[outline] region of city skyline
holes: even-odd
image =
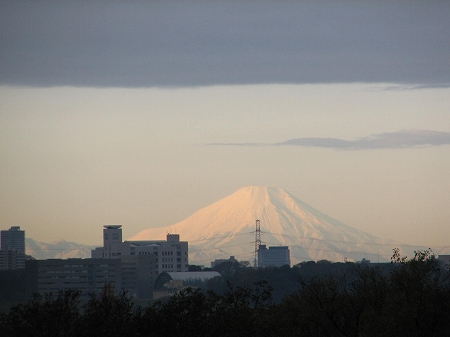
[[[141,2],[102,4],[41,2],[26,5],[6,0],[0,13],[1,42],[0,65],[0,227],[20,226],[29,238],[47,243],[60,239],[96,246],[102,241],[100,227],[106,224],[123,224],[125,240],[148,228],[169,226],[245,186],[279,186],[324,213],[348,225],[381,238],[413,245],[436,247],[449,246],[446,234],[450,217],[450,117],[450,46],[446,42],[450,33],[450,4],[443,2],[400,1],[393,4],[331,2],[270,4],[247,1],[240,4],[213,2],[173,3]]]

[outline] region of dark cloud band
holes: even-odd
[[[42,86],[144,87],[159,86],[190,86],[226,84],[285,83],[338,83],[360,82],[407,83],[422,87],[448,86],[450,77],[450,45],[447,40],[450,35],[450,2],[399,1],[378,3],[369,1],[352,2],[342,1],[250,1],[234,2],[212,1],[147,1],[16,1],[6,0],[0,4],[0,84]]]
[[[283,142],[277,143],[212,143],[207,145],[236,146],[290,146],[313,147],[356,150],[375,149],[390,149],[411,148],[433,146],[446,145],[450,144],[450,132],[444,132],[428,130],[401,130],[397,132],[376,134],[366,137],[353,140],[344,140],[336,138],[296,138],[287,140]]]

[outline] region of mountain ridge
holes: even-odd
[[[30,255],[37,259],[56,259],[79,258],[90,258],[91,254],[91,250],[95,248],[96,246],[85,245],[73,242],[70,242],[62,239],[56,240],[50,243],[46,243],[37,241],[30,238],[25,238],[25,244],[26,254]]]
[[[391,240],[382,239],[347,225],[325,214],[278,187],[250,186],[242,188],[228,196],[200,209],[182,221],[170,226],[146,229],[127,240],[165,240],[167,233],[180,234],[180,240],[189,242],[189,263],[209,266],[210,262],[217,258],[227,258],[233,255],[239,260],[254,261],[255,221],[260,219],[261,227],[261,243],[270,246],[286,245],[290,247],[292,265],[302,261],[315,260],[327,260],[337,262],[347,260],[358,261],[363,258],[378,262],[388,262],[392,254],[392,249],[396,247],[401,249],[404,255],[412,256],[414,250],[423,250],[429,247],[407,245]],[[90,246],[62,240],[57,240],[51,243],[42,243],[26,237],[26,252],[38,259],[67,258],[88,258],[92,249],[102,245]],[[450,254],[450,245],[433,251],[437,254]]]
[[[247,260],[253,260],[255,222],[258,218],[261,224],[261,240],[268,245],[288,245],[291,250],[291,260],[293,264],[305,260],[318,260],[325,259],[333,261],[358,260],[365,258],[374,258],[378,261],[389,261],[392,252],[392,248],[403,245],[392,240],[384,240],[349,226],[323,213],[280,188],[273,186],[248,186],[240,189],[226,197],[219,200],[195,212],[185,219],[173,225],[164,227],[145,229],[128,240],[164,239],[166,233],[174,228],[182,241],[190,241],[190,261],[207,264],[215,258],[223,258],[232,255]]]

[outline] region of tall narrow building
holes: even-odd
[[[104,255],[103,257],[107,258],[111,258],[118,255],[118,251],[117,246],[118,244],[122,243],[122,225],[105,225],[103,228]]]
[[[16,251],[20,252],[25,253],[25,230],[20,230],[20,226],[13,226],[8,230],[0,230],[0,249],[4,251],[8,250],[11,251]]]
[[[25,260],[32,258],[25,254],[25,231],[21,230],[19,226],[13,226],[8,230],[0,230],[0,271],[7,270],[21,269],[25,268]]]

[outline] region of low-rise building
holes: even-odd
[[[151,298],[154,284],[157,275],[163,272],[188,272],[188,242],[181,242],[178,234],[167,234],[167,240],[141,241],[122,241],[122,225],[105,225],[103,231],[103,247],[99,247],[91,251],[91,259],[71,259],[63,260],[59,259],[32,261],[25,263],[27,279],[27,290],[30,295],[34,292],[45,293],[68,289],[79,289],[83,295],[100,292],[106,283],[111,283],[117,291],[124,289],[128,291],[130,295],[143,299]]]
[[[289,247],[285,246],[274,246],[267,248],[266,245],[260,245],[258,251],[258,266],[261,267],[274,266],[278,267],[286,265],[290,266],[290,252]]]
[[[103,289],[104,285],[110,283],[117,291],[124,289],[128,291],[129,295],[140,298],[151,298],[153,285],[157,274],[154,268],[155,257],[150,255],[148,256],[124,256],[114,259],[55,259],[26,261],[26,286],[28,295],[35,293],[45,294],[50,292],[55,293],[61,290],[75,289],[80,290],[83,296],[98,293]]]
[[[117,289],[121,289],[121,261],[118,259],[113,260],[97,259],[50,259],[46,260],[26,261],[26,286],[28,294],[38,293],[43,294],[52,292],[55,293],[61,290],[76,289],[81,291],[84,296],[90,293],[99,293],[106,283],[110,283]]]
[[[165,272],[188,272],[188,242],[184,241],[180,241],[180,236],[177,234],[167,234],[167,240],[127,241],[122,242],[122,230],[121,225],[106,225],[103,230],[104,242],[104,246],[92,250],[91,255],[92,258],[117,258],[121,256],[140,255],[152,255],[156,256],[155,267],[158,273]]]
[[[231,262],[232,263],[238,262],[235,258],[234,256],[230,256],[230,258],[226,259],[215,259],[215,260],[211,262],[211,268],[213,268],[223,263]]]

